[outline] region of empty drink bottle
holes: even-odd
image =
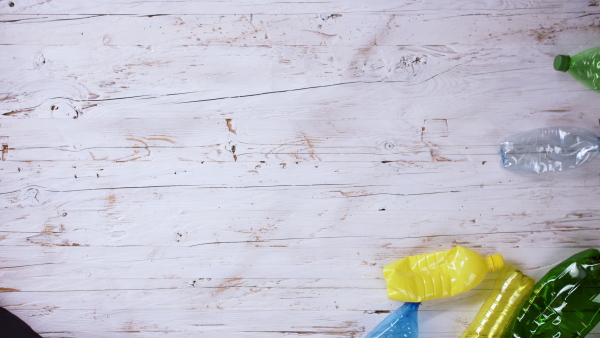
[[[600,251],[593,249],[589,249],[572,256],[552,269],[539,281],[535,285],[531,296],[526,302],[513,321],[507,337],[520,338],[531,338],[535,337],[546,338],[555,337],[566,338],[586,336],[596,325],[600,319]]]
[[[517,312],[522,306],[524,301],[527,300],[533,289],[534,283],[533,279],[522,274],[523,273],[512,266],[508,265],[503,269],[495,283],[493,289],[480,309],[471,325],[462,333],[461,338],[475,338],[502,337]]]
[[[554,66],[555,70],[569,73],[574,78],[587,87],[595,91],[600,92],[600,47],[596,47],[582,52],[573,56],[563,55],[556,55],[554,62]]]
[[[365,338],[418,338],[418,328],[417,313],[420,303],[405,303],[404,305],[389,315],[368,334]]]
[[[576,168],[594,159],[599,154],[599,144],[600,140],[596,134],[582,129],[571,127],[551,127],[533,130],[512,136],[501,142],[500,149],[501,159],[503,167],[512,171],[534,173],[558,172]]]
[[[480,283],[489,271],[501,270],[505,266],[502,256],[498,254],[484,257],[472,250],[459,246],[450,250],[408,257],[389,264],[384,267],[383,271],[387,286],[388,297],[393,300],[409,302],[421,302],[427,300],[453,296],[471,289]]]

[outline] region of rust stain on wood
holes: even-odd
[[[31,243],[46,247],[63,246],[82,246],[78,243],[72,243],[68,240],[64,239],[61,241],[58,233],[54,231],[47,231],[50,227],[45,227],[47,228],[38,235],[32,236],[27,238],[27,241]],[[64,227],[62,225],[60,231],[64,231]]]
[[[238,158],[236,154],[235,153],[236,149],[236,145],[232,145],[231,150],[231,151],[233,155],[234,161],[237,161]]]
[[[113,81],[105,81],[107,82],[102,82],[98,85],[101,87],[106,87],[111,86],[117,84]]]
[[[127,140],[139,142],[145,146],[141,147],[138,145],[134,145],[133,148],[144,148],[147,152],[148,153],[142,156],[133,157],[140,153],[140,151],[138,150],[134,150],[134,154],[115,160],[115,162],[120,162],[118,163],[135,161],[143,157],[147,157],[151,155],[151,152],[149,148],[148,143],[136,138],[127,138]]]
[[[106,206],[105,206],[107,210],[110,210],[115,208],[116,204],[116,197],[114,193],[111,193],[105,200],[107,201]]]
[[[127,138],[126,140],[134,141],[142,143],[145,147],[146,148],[148,148],[148,144],[145,142],[139,139],[133,138]],[[133,147],[137,147],[139,146],[135,146]]]
[[[153,62],[147,61],[143,61],[143,62],[132,64],[125,64],[125,67],[135,67],[139,66],[143,67],[156,66],[161,66],[169,64],[173,62],[174,61],[151,61]]]
[[[14,94],[7,94],[5,97],[1,98],[0,97],[0,102],[9,100],[13,100],[16,99],[16,95]]]
[[[132,321],[131,321],[124,323],[124,324],[121,328],[122,331],[129,333],[140,333],[140,331],[135,330],[135,323]]]
[[[54,232],[55,228],[54,226],[45,226],[44,231],[43,229],[42,233],[50,233]]]
[[[81,246],[80,244],[76,243],[71,243],[67,240],[65,240],[61,243],[58,243],[54,245],[57,246]]]
[[[2,114],[4,116],[11,116],[23,113],[30,112],[34,110],[34,108],[23,108],[25,109],[15,110]]]
[[[22,291],[20,289],[10,288],[0,288],[0,292],[18,292]]]
[[[471,322],[471,320],[469,319],[461,318],[457,318],[455,321],[460,324],[464,327],[468,327]]]
[[[322,141],[321,139],[309,138],[304,134],[302,134],[304,140],[308,146],[309,148],[309,154],[312,159],[317,159],[315,160],[321,161],[321,159],[315,154],[314,145],[316,143],[321,143]]]
[[[338,34],[327,34],[322,32],[311,30],[305,30],[305,31],[317,34],[322,36],[331,38],[334,37],[338,36]]]
[[[4,161],[6,160],[6,157],[8,153],[9,149],[9,148],[8,144],[3,144],[2,147],[1,160]]]
[[[169,142],[170,143],[174,144],[178,143],[174,141],[165,137],[152,137],[148,138],[144,138],[147,140],[153,140]]]
[[[571,216],[581,219],[582,218],[590,218],[594,217],[594,214],[590,212],[571,212],[566,215],[566,218],[568,218]]]
[[[557,34],[562,32],[564,30],[555,27],[559,25],[557,24],[552,25],[554,26],[549,27],[545,27],[540,25],[540,27],[531,31],[530,36],[534,37],[537,41],[541,43],[541,42],[548,41],[550,44],[555,39]]]
[[[96,158],[94,154],[90,151],[89,153],[92,158],[94,161],[98,161],[107,160],[108,158],[107,156],[102,158]]]
[[[236,129],[234,128],[232,123],[232,119],[226,119],[227,126],[229,131],[232,133],[237,135]]]
[[[431,148],[429,149],[430,153],[431,157],[432,157],[433,161],[440,162],[456,162],[452,160],[440,155],[437,151]]]
[[[237,287],[243,284],[241,281],[243,277],[234,277],[225,280],[217,287],[216,291],[212,293],[214,295],[212,296],[217,295],[227,290],[228,289],[233,287]]]
[[[367,190],[349,191],[347,192],[339,190],[330,191],[330,192],[335,193],[340,193],[342,196],[347,197],[355,197],[359,196],[368,195],[369,194]],[[342,218],[342,220],[344,219],[346,218]]]
[[[143,157],[136,157],[126,160],[117,160],[115,161],[121,163],[126,162],[130,162],[135,161],[142,158]]]

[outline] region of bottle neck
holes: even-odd
[[[495,255],[487,256],[486,258],[486,262],[488,270],[489,271],[496,271],[500,270],[504,268],[504,262],[503,257],[499,254],[493,254]]]
[[[418,309],[421,304],[421,303],[406,302],[403,306],[404,307],[408,308],[410,310],[418,310]]]
[[[558,71],[566,72],[568,71],[570,67],[570,63],[571,59],[569,55],[558,55],[555,57],[554,64],[554,69]]]

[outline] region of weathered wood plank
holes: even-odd
[[[453,245],[468,243],[484,254],[502,252],[507,261],[539,276],[536,270],[556,264],[558,258],[567,257],[586,248],[597,246],[598,238],[590,238],[590,234],[597,233],[597,228],[586,229],[585,223],[581,221],[581,227],[557,224],[555,228],[544,231],[526,230],[508,232],[438,235],[415,237],[394,236],[394,231],[386,231],[387,235],[357,236],[312,236],[305,238],[256,239],[247,241],[205,243],[200,245],[157,246],[149,245],[123,245],[119,248],[111,247],[33,243],[28,250],[32,257],[22,257],[23,248],[16,246],[3,246],[5,254],[2,271],[13,278],[42,277],[62,277],[67,278],[92,277],[100,279],[111,278],[239,278],[243,279],[268,278],[330,279],[343,278],[349,269],[354,278],[382,278],[380,268],[397,259],[410,255],[426,253],[432,250],[443,250]],[[538,254],[525,261],[521,258],[537,250]],[[381,230],[402,230],[402,225],[396,225],[394,229],[386,228]],[[11,288],[18,288],[14,283],[8,282]],[[448,231],[452,231],[452,225],[447,225]],[[29,266],[25,271],[19,267]],[[339,254],[330,253],[335,249]],[[82,261],[86,262],[85,266],[80,265]]]
[[[320,15],[308,14],[286,15],[207,15],[132,16],[74,15],[57,16],[0,14],[4,45],[39,45],[138,46],[151,49],[153,45],[170,46],[212,46],[216,45],[237,46],[342,46],[477,45],[489,46],[510,45],[526,46],[563,44],[568,45],[593,44],[597,33],[600,14],[593,12],[556,12],[552,14],[506,14],[502,15],[477,12],[469,12],[457,14],[371,14],[334,16],[325,22]]]
[[[357,270],[350,265],[339,267],[344,269],[328,275],[334,280],[307,280],[301,277],[301,268],[296,269],[296,276],[292,280],[282,277],[292,271],[292,262],[286,270],[272,265],[268,271],[276,272],[279,279],[263,282],[259,280],[234,277],[214,280],[196,276],[209,276],[198,265],[220,262],[196,252],[195,263],[182,262],[181,266],[190,271],[194,276],[182,281],[175,275],[159,277],[178,284],[180,289],[168,288],[156,288],[145,291],[136,289],[146,284],[137,271],[127,271],[128,261],[135,261],[139,253],[146,255],[149,251],[144,248],[133,248],[124,252],[126,256],[122,257],[104,250],[104,255],[99,251],[86,253],[85,257],[96,257],[96,259],[85,259],[88,266],[86,270],[60,269],[45,270],[60,276],[62,281],[69,281],[70,290],[63,287],[53,290],[28,291],[24,290],[4,293],[3,305],[41,318],[40,324],[44,323],[43,319],[49,317],[55,319],[51,327],[56,330],[56,324],[64,323],[67,311],[85,313],[110,306],[117,300],[127,305],[110,311],[125,312],[132,316],[151,307],[169,314],[171,308],[179,305],[178,320],[185,318],[182,311],[208,312],[200,318],[191,319],[190,323],[194,332],[203,333],[195,325],[222,323],[222,316],[236,310],[260,316],[279,311],[289,315],[291,311],[302,311],[297,314],[304,315],[317,310],[327,317],[323,319],[335,324],[337,316],[350,310],[355,312],[361,323],[370,320],[369,312],[391,309],[398,305],[382,301],[375,295],[384,292],[383,283],[379,280],[380,288],[374,287],[373,278],[364,278],[359,274],[353,276],[353,285],[348,285],[347,278],[339,277]],[[439,311],[451,312],[463,319],[457,322],[463,326],[475,313],[466,309],[477,306],[491,284],[489,280],[477,290],[450,299],[438,300],[427,303],[420,315],[423,321],[435,320],[429,316],[438,317],[438,324],[447,323],[445,330],[452,326],[448,316],[440,318]],[[553,254],[561,255],[574,253],[575,251],[557,253],[555,248],[542,248],[533,256],[543,257],[542,262],[552,262],[540,268],[545,272],[554,263]],[[164,261],[167,254],[164,249],[160,254],[155,254],[152,271],[164,271],[167,264],[174,270],[178,267]],[[77,292],[77,285],[84,285],[86,279],[93,280],[100,278],[111,278],[111,282],[94,290],[89,287]],[[128,282],[118,279],[128,273],[138,278],[128,283],[137,290],[110,290],[111,284]],[[277,319],[267,324],[261,323],[260,330],[290,325],[287,321]],[[238,329],[239,323],[229,323],[218,331],[249,330],[248,325]],[[157,325],[168,325],[165,317],[154,319],[150,314],[146,319]],[[121,320],[114,319],[104,324],[106,329],[121,325]],[[266,293],[270,295],[269,312],[261,308],[266,299],[261,295]],[[112,263],[106,254],[118,259],[117,264],[109,269],[107,265]],[[173,328],[163,330],[174,332],[190,328],[178,325],[177,329]],[[103,331],[92,324],[87,329],[98,332]],[[91,250],[83,246],[69,250],[74,251]],[[380,274],[380,269],[372,266],[367,268]],[[256,270],[260,264],[253,263],[251,270]],[[211,265],[211,271],[224,264]],[[56,314],[62,314],[63,318],[53,318]],[[376,291],[371,293],[364,285]],[[96,302],[87,301],[91,296]],[[327,334],[319,330],[315,334]],[[254,256],[256,262],[263,262]],[[325,298],[328,302],[318,302]],[[519,251],[518,255],[528,254]],[[309,251],[318,249],[317,245]],[[346,254],[349,259],[354,255]],[[85,293],[88,297],[78,296]],[[97,264],[104,267],[99,270]],[[81,273],[78,282],[77,273]],[[205,258],[198,261],[197,257]],[[16,282],[19,276],[14,276]]]
[[[71,164],[59,165],[73,173],[72,178],[99,178],[101,167],[107,163],[154,162],[163,169],[159,174],[179,172],[185,176],[187,171],[206,170],[207,166],[197,166],[207,163],[236,163],[235,169],[244,168],[244,175],[255,176],[264,167],[276,165],[284,169],[303,163],[316,163],[335,162],[365,162],[396,163],[398,168],[403,165],[409,173],[411,168],[422,168],[425,163],[440,162],[499,163],[499,144],[505,137],[535,128],[565,125],[577,126],[600,132],[597,117],[592,114],[580,114],[573,116],[566,114],[556,118],[530,118],[526,120],[507,120],[495,118],[400,120],[331,120],[327,122],[317,122],[310,120],[273,120],[266,123],[259,119],[195,119],[175,120],[163,119],[123,120],[118,125],[107,119],[14,120],[0,128],[6,148],[2,156],[3,161],[11,164],[9,175],[23,178],[37,167],[52,168],[54,164],[47,161],[64,161]],[[77,171],[76,160],[94,164],[95,168],[86,168],[89,164],[83,164]],[[107,182],[93,179],[84,183]],[[4,191],[13,189],[5,186]]]
[[[3,87],[0,99],[0,112],[4,118],[166,118],[232,119],[244,118],[340,120],[345,119],[440,119],[456,117],[467,118],[526,118],[537,116],[553,119],[569,117],[577,118],[586,113],[594,113],[594,94],[568,76],[551,69],[552,59],[558,53],[575,53],[587,47],[579,46],[559,49],[553,46],[535,48],[435,46],[415,47],[371,47],[356,50],[350,47],[285,47],[263,48],[239,47],[154,47],[150,50],[137,47],[57,47],[1,46],[0,62],[7,68],[0,82]],[[553,95],[556,100],[546,100],[547,95]],[[11,125],[5,121],[0,129]]]
[[[324,2],[317,0],[283,2],[279,1],[261,0],[228,1],[224,2],[186,0],[182,1],[138,2],[134,0],[120,1],[107,1],[88,3],[84,6],[74,0],[70,0],[57,2],[44,0],[22,0],[6,7],[5,3],[2,11],[6,13],[49,14],[98,14],[102,13],[115,14],[163,15],[168,14],[211,14],[215,15],[250,14],[275,14],[279,15],[294,14],[317,13],[324,21],[335,17],[335,13],[354,13],[358,14],[414,12],[418,13],[439,12],[452,13],[471,10],[482,11],[493,13],[515,12],[554,13],[593,10],[599,5],[595,0],[582,1],[540,0],[498,0],[474,2],[467,0],[429,2],[417,1],[406,1],[400,2],[380,0],[366,2],[358,0],[340,0]]]
[[[439,237],[437,243],[461,243],[468,246],[465,237],[488,241],[498,247],[534,246],[547,245],[540,242],[575,245],[580,242],[583,247],[593,247],[597,237],[585,238],[597,231],[598,213],[587,206],[583,206],[566,215],[526,214],[526,208],[519,209],[520,213],[505,214],[506,210],[488,212],[484,210],[464,211],[465,217],[460,219],[449,210],[433,210],[406,212],[385,210],[390,216],[378,216],[377,211],[346,211],[342,210],[306,211],[311,217],[301,217],[294,213],[293,219],[282,216],[290,211],[248,212],[244,219],[227,217],[227,210],[220,213],[207,211],[192,213],[185,213],[174,226],[165,227],[165,218],[155,221],[144,219],[138,221],[126,216],[104,215],[95,211],[70,213],[72,219],[59,219],[48,212],[17,218],[30,219],[29,225],[21,220],[7,220],[1,231],[1,246],[83,246],[116,247],[142,245],[157,247],[188,247],[226,243],[251,246],[289,247],[291,243],[300,243],[318,239],[356,238],[365,241],[389,238],[384,244],[398,243],[428,243]],[[142,232],[144,236],[136,237],[126,236],[128,231]],[[143,210],[146,214],[157,215],[158,211]],[[435,217],[424,218],[423,214],[435,214]],[[555,241],[549,240],[551,236],[562,236]],[[485,213],[493,216],[482,217]],[[440,226],[446,230],[439,231]]]

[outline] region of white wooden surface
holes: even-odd
[[[502,253],[507,261],[538,279],[555,263],[585,248],[600,247],[599,161],[570,173],[537,177],[513,175],[498,166],[497,144],[504,136],[538,127],[564,125],[583,127],[600,133],[599,96],[551,68],[554,54],[575,53],[600,44],[600,9],[598,0],[376,1],[347,0],[286,2],[263,0],[233,1],[150,1],[0,0],[0,181],[0,304],[21,317],[44,337],[362,337],[400,303],[387,300],[380,268],[398,258],[464,245],[485,254]],[[421,337],[457,337],[473,318],[493,281],[491,276],[475,290],[453,298],[425,302],[419,312]],[[598,328],[589,337],[600,337]]]

